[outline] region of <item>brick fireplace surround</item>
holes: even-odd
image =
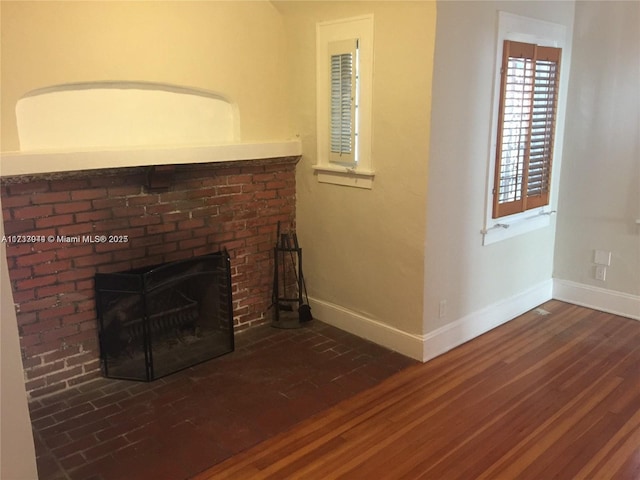
[[[169,188],[157,191],[146,188],[149,167],[138,167],[2,177],[1,190],[9,271],[17,317],[27,393],[32,399],[63,390],[100,376],[100,369],[93,279],[96,272],[114,272],[188,258],[227,249],[231,257],[234,328],[238,330],[266,322],[271,298],[273,258],[277,223],[293,224],[295,217],[295,167],[299,156],[267,159],[176,166]],[[88,243],[82,236],[127,236],[127,241],[115,243]],[[12,235],[45,237],[43,241],[24,243],[10,240]]]

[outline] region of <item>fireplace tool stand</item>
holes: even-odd
[[[277,234],[277,243],[274,249],[274,280],[272,297],[274,312],[272,326],[276,328],[290,329],[303,327],[305,323],[313,319],[310,308],[302,268],[302,250],[298,243],[296,232],[280,233],[280,223],[278,223]],[[303,299],[303,290],[306,301],[306,304]]]

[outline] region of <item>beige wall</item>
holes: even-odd
[[[310,295],[318,301],[335,305],[366,322],[373,321],[413,334],[421,334],[423,268],[425,249],[426,198],[432,73],[436,14],[434,2],[295,2],[273,2],[284,15],[288,45],[291,117],[303,144],[303,157],[298,169],[297,216],[298,230],[304,252],[304,269]],[[316,163],[315,22],[352,17],[365,14],[374,14],[373,134],[372,153],[375,178],[372,190],[318,183],[311,166]]]
[[[576,3],[575,51],[572,58],[572,81],[569,99],[561,194],[558,217],[558,231],[554,275],[559,279],[630,295],[640,296],[640,226],[634,222],[640,215],[640,2],[597,1]],[[605,283],[594,279],[594,249],[613,252]],[[640,317],[640,309],[636,308],[636,315]]]
[[[485,198],[488,159],[490,148],[492,100],[498,15],[500,11],[565,25],[567,29],[567,46],[562,53],[570,58],[574,6],[573,2],[535,1],[510,2],[445,0],[438,2],[436,57],[434,78],[428,208],[427,254],[426,259],[424,328],[427,333],[468,318],[470,324],[478,323],[483,309],[505,303],[532,289],[552,282],[555,233],[555,217],[550,226],[483,247],[481,231],[485,214]],[[440,301],[446,301],[446,312],[440,316]],[[559,119],[564,115],[563,99],[559,104]],[[510,309],[505,314],[512,317],[519,313]]]
[[[2,123],[1,152],[19,150],[15,119],[15,104],[26,93],[35,89],[64,83],[116,80],[159,82],[198,88],[218,92],[227,96],[239,106],[241,121],[241,140],[246,141],[284,139],[291,137],[283,105],[287,99],[281,72],[285,62],[282,17],[268,1],[225,2],[155,1],[151,2],[89,1],[84,2],[64,1],[38,2],[4,1],[0,3],[2,11],[1,80],[1,119]]]
[[[26,398],[26,394],[19,343],[17,322],[12,293],[9,282],[8,266],[6,254],[6,247],[5,243],[0,243],[0,404],[0,478],[23,480],[33,480],[37,478],[37,468],[35,458],[35,448]],[[4,224],[0,221],[0,236],[4,236]],[[3,16],[3,11],[0,7],[0,23]],[[0,124],[3,131],[5,126]]]
[[[0,478],[10,480],[35,480],[37,476],[34,444],[28,411],[19,343],[17,323],[12,294],[9,282],[5,243],[0,243],[0,402]],[[4,236],[4,225],[0,221],[0,237]]]

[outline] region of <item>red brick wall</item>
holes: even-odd
[[[277,222],[292,224],[295,219],[295,157],[259,161],[177,166],[169,189],[149,192],[146,187],[148,168],[128,168],[2,179],[2,201],[9,271],[17,315],[26,387],[32,397],[52,393],[100,375],[93,279],[96,272],[114,272],[196,256],[227,248],[231,257],[235,329],[239,329],[270,320],[268,309],[271,302],[273,255]],[[89,243],[81,240],[84,235],[128,236],[128,241],[119,243]],[[80,242],[61,242],[58,236],[79,236]],[[14,239],[12,235],[45,237]],[[22,243],[17,240],[38,240],[31,243]]]

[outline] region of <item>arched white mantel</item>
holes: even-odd
[[[300,141],[290,139],[243,143],[240,137],[240,115],[237,105],[221,94],[187,87],[145,82],[91,82],[53,86],[32,91],[18,101],[16,109],[20,151],[0,153],[0,176],[7,176],[137,166],[250,160],[302,155]]]

